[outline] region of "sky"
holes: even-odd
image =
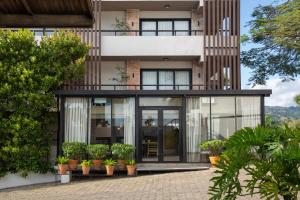
[[[290,106],[294,106],[296,105],[293,99],[296,94],[300,94],[300,78],[294,81],[286,82],[282,83],[278,77],[274,77],[270,78],[265,85],[258,85],[252,88],[248,85],[249,81],[248,80],[251,74],[251,70],[242,66],[242,72],[241,70],[242,80],[242,89],[272,89],[272,93],[271,97],[266,97],[265,102],[267,106],[283,106],[285,107]],[[241,34],[248,33],[249,29],[250,28],[246,27],[247,22],[251,20],[251,14],[255,7],[259,5],[266,5],[275,1],[273,0],[241,0]],[[242,45],[240,50],[246,50],[254,46],[252,43],[247,45]]]

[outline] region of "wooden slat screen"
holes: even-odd
[[[228,89],[237,90],[241,88],[240,83],[240,28],[239,30],[240,22],[240,0],[204,0],[204,6],[203,10],[204,18],[204,46],[205,50],[204,57],[204,68],[207,73],[205,82],[207,86],[207,89],[218,90]]]

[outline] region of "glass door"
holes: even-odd
[[[140,134],[141,158],[141,162],[177,162],[181,161],[182,147],[181,142],[182,138],[181,134],[181,130],[180,109],[178,108],[175,109],[171,108],[142,108],[140,114],[141,114],[140,129]]]

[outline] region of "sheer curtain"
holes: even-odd
[[[173,72],[171,71],[159,71],[159,90],[173,90]],[[160,86],[162,85],[169,85],[167,86]]]
[[[145,85],[155,85],[153,86],[143,86],[143,90],[156,90],[157,80],[157,72],[155,71],[143,71],[142,74],[142,84]]]
[[[135,99],[133,98],[126,98],[124,102],[124,143],[126,144],[130,144],[135,145]]]
[[[254,97],[249,96],[245,97],[237,97],[236,102],[237,100],[237,117],[238,121],[237,128],[240,129],[245,127],[249,127],[253,128],[257,126],[261,123],[260,103],[260,97]]]
[[[189,90],[190,79],[189,72],[185,71],[176,71],[175,74],[175,85],[188,85],[186,86],[179,86],[178,89],[181,90]],[[177,90],[177,87],[176,88]]]
[[[90,113],[91,106],[91,102],[89,98],[66,98],[65,105],[65,141],[68,142],[86,142],[86,144],[89,140],[90,131],[91,111]]]

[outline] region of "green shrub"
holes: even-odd
[[[69,159],[68,158],[63,156],[59,156],[56,160],[58,164],[68,164]]]
[[[126,165],[135,165],[136,163],[137,162],[133,159],[129,160],[126,160]]]
[[[213,183],[209,190],[212,200],[227,199],[235,199],[239,196],[253,195],[255,193],[260,195],[260,199],[273,199],[296,200],[298,192],[300,189],[300,175],[299,171],[300,165],[300,128],[293,129],[278,127],[258,127],[253,129],[249,128],[245,128],[232,135],[225,143],[226,150],[222,154],[217,166],[216,175],[211,180]],[[245,171],[247,174],[246,180],[239,180],[240,171]]]
[[[116,161],[111,158],[109,159],[104,160],[104,162],[103,162],[105,166],[114,166],[118,163]]]
[[[111,146],[112,155],[117,157],[117,159],[121,160],[125,160],[129,158],[132,153],[134,152],[135,148],[133,145],[127,144],[122,144],[116,143]]]
[[[211,156],[219,156],[224,149],[225,142],[221,140],[209,140],[211,141],[206,141],[200,144],[199,143],[199,148],[201,148],[203,150],[207,150],[209,151]]]
[[[80,165],[83,166],[92,166],[93,164],[91,160],[83,160]]]
[[[93,145],[88,145],[87,147],[87,151],[90,159],[99,160],[103,159],[107,154],[109,151],[109,146],[104,144],[91,144]]]
[[[81,160],[85,158],[86,156],[86,149],[87,145],[84,143],[78,142],[65,142],[62,147],[64,156],[65,156],[70,159],[77,160]]]

